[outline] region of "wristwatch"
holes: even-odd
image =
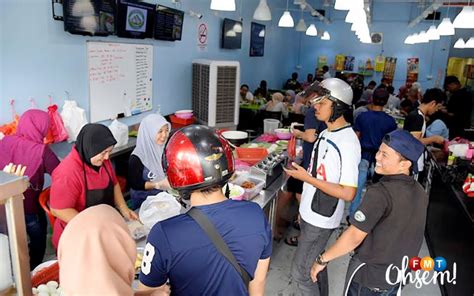
[[[329,262],[330,261],[324,261],[322,260],[322,256],[321,254],[317,257],[316,262],[318,265],[327,266]]]

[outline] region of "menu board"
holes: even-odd
[[[265,25],[263,25],[256,23],[252,22],[251,25],[251,31],[250,44],[249,55],[252,56],[264,56],[265,33]]]
[[[88,41],[87,47],[90,111],[91,122],[95,122],[115,118],[119,113],[128,116],[151,110],[152,108],[152,89],[153,45],[101,42],[96,42]]]
[[[182,34],[182,30],[184,18],[184,12],[179,10],[174,9],[161,5],[157,5],[156,9],[155,18],[154,34],[154,38],[160,40],[165,40],[170,41],[181,40]]]

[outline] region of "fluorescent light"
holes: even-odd
[[[324,31],[323,36],[322,34],[321,40],[330,40],[330,34],[326,31]]]
[[[465,48],[465,44],[463,39],[461,38],[460,38],[455,42],[454,47],[454,48],[461,49]]]
[[[211,0],[210,10],[229,11],[235,11],[236,9],[235,0]]]
[[[419,33],[415,33],[412,35],[412,39],[410,40],[412,43],[413,44],[421,43],[419,41]]]
[[[301,32],[305,32],[307,28],[307,27],[303,18],[301,18],[298,23],[295,29],[296,31]]]
[[[409,37],[408,35],[404,41],[404,44],[411,44],[409,45],[413,44],[411,40],[412,40],[412,35],[409,35]]]
[[[317,29],[314,24],[312,24],[307,28],[306,33],[306,35],[311,36],[317,36]]]
[[[473,6],[464,6],[462,10],[456,17],[453,22],[453,24],[455,28],[469,29],[474,29],[474,11],[472,7]]]
[[[427,36],[429,40],[439,40],[440,38],[440,36],[436,28],[437,27],[433,25],[432,24],[427,32]]]
[[[455,34],[455,29],[449,18],[443,18],[442,22],[439,24],[437,29],[440,36],[450,36]]]
[[[254,13],[253,17],[255,20],[264,21],[269,21],[272,19],[271,12],[266,0],[260,0],[260,1]]]
[[[294,27],[294,22],[292,17],[289,11],[285,11],[281,17],[278,24],[279,27]]]
[[[474,37],[470,37],[468,41],[465,44],[465,48],[472,48],[470,49],[474,48]]]

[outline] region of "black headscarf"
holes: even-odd
[[[98,171],[99,167],[93,165],[90,161],[91,158],[102,152],[107,148],[116,144],[117,142],[108,127],[101,124],[86,124],[81,130],[77,137],[76,144],[76,149],[80,156],[82,161],[89,166]]]

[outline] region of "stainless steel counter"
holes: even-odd
[[[61,161],[62,160],[68,155],[72,148],[73,143],[65,142],[58,142],[60,143],[55,143],[49,146]],[[133,150],[135,148],[137,139],[136,137],[129,137],[128,143],[126,145],[118,147],[114,147],[114,149],[113,149],[110,157],[113,158],[117,156],[128,152]]]

